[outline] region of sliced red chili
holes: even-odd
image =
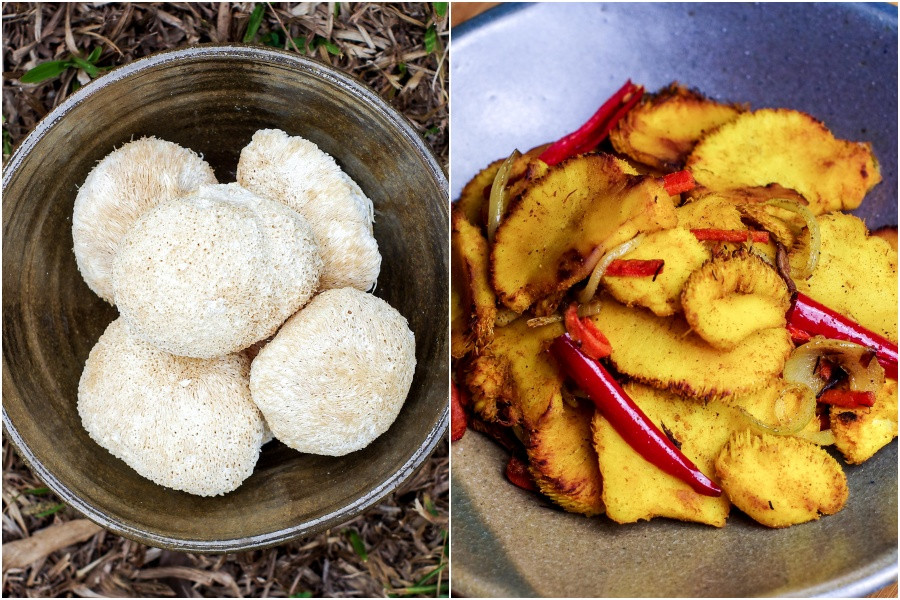
[[[731,243],[745,242],[751,239],[755,243],[768,243],[770,239],[768,232],[764,231],[744,230],[732,230],[699,228],[690,230],[699,241],[733,242]]]
[[[640,99],[644,91],[642,86],[635,86],[629,79],[614,95],[601,106],[595,114],[576,131],[563,137],[549,146],[538,158],[549,165],[555,165],[570,157],[592,150],[608,135],[612,128]]]
[[[826,390],[818,399],[818,402],[835,406],[846,408],[870,407],[874,405],[876,397],[875,393],[871,391],[859,391],[836,389]]]
[[[845,340],[870,348],[874,351],[879,362],[885,370],[885,376],[897,380],[898,346],[882,336],[870,331],[848,318],[798,292],[787,314],[788,325],[811,335],[821,335],[827,338]]]
[[[806,342],[810,340],[813,336],[807,332],[799,329],[790,323],[787,323],[786,328],[795,344],[801,344]]]
[[[656,276],[661,273],[664,267],[664,260],[660,259],[616,259],[611,262],[607,268],[604,274],[608,276],[620,276],[641,277]]]
[[[567,333],[555,339],[549,349],[563,369],[591,399],[601,413],[630,446],[647,461],[691,486],[699,494],[710,496],[721,496],[722,489],[698,469],[641,410],[600,363],[590,358],[578,348]]]
[[[595,360],[608,356],[611,352],[611,345],[603,333],[599,331],[589,318],[580,318],[577,313],[577,303],[572,303],[565,312],[565,323],[566,329],[584,353]]]
[[[692,190],[697,185],[691,173],[686,170],[676,172],[668,174],[663,177],[663,184],[668,194],[671,196]]]
[[[515,455],[512,455],[509,460],[506,467],[506,476],[508,480],[518,487],[530,491],[537,491],[538,489],[531,474],[528,469],[527,464]]]
[[[467,428],[467,416],[462,404],[461,393],[454,382],[451,382],[451,441],[457,441],[463,436]]]

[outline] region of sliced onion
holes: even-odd
[[[821,244],[821,235],[819,225],[815,217],[809,208],[794,200],[782,199],[769,199],[766,204],[796,213],[802,217],[810,233],[809,254],[807,259],[807,263],[804,269],[798,276],[804,280],[809,278],[812,274],[818,262]]]
[[[739,409],[749,421],[762,430],[777,435],[795,435],[802,431],[816,416],[816,397],[809,388],[801,384],[792,384],[785,387],[775,404],[774,411],[778,422],[774,424],[767,423],[757,418],[742,408]],[[787,404],[787,398],[788,394],[796,394],[798,405],[793,411]]]
[[[493,241],[495,232],[499,225],[505,211],[508,194],[507,188],[507,184],[512,167],[514,163],[522,154],[517,150],[514,150],[504,162],[498,170],[492,185],[489,199],[487,228],[489,240]]]
[[[578,299],[582,304],[586,304],[591,301],[596,293],[599,283],[610,264],[615,260],[637,247],[644,240],[645,234],[640,234],[632,239],[615,247],[602,256],[594,268],[585,287],[578,295]]]
[[[807,385],[817,397],[827,383],[815,373],[817,363],[820,358],[825,358],[841,367],[848,375],[850,390],[878,392],[885,380],[884,371],[871,349],[848,341],[829,339],[818,336],[795,349],[785,364],[783,376],[789,382]]]
[[[593,299],[589,302],[578,306],[578,316],[583,318],[593,316],[600,313],[601,305],[600,299]],[[527,321],[527,325],[532,328],[539,327],[554,323],[563,322],[564,316],[558,313],[549,316],[532,318]]]
[[[831,429],[827,429],[815,432],[801,432],[795,435],[798,437],[803,438],[816,444],[822,446],[832,445],[836,442],[834,434]]]

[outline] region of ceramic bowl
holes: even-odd
[[[271,49],[233,46],[199,47],[153,55],[117,69],[79,91],[41,121],[12,157],[3,175],[3,423],[7,434],[38,477],[71,506],[113,532],[155,546],[191,551],[216,552],[263,547],[310,534],[352,518],[391,492],[427,458],[448,427],[447,314],[447,181],[440,167],[409,123],[361,83],[312,60]],[[278,128],[307,138],[332,155],[373,201],[376,215],[374,232],[384,259],[376,293],[405,315],[416,337],[416,371],[409,397],[391,429],[365,449],[339,458],[301,454],[275,442],[265,445],[253,475],[234,492],[214,498],[199,497],[161,487],[144,478],[95,443],[81,425],[76,406],[78,383],[88,352],[118,312],[91,292],[80,276],[72,249],[71,218],[76,191],[96,162],[127,141],[151,134],[200,152],[213,167],[220,182],[234,181],[239,152],[260,128]]]

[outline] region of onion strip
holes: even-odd
[[[816,444],[822,446],[832,445],[836,443],[835,437],[833,432],[831,429],[827,429],[816,432],[808,432],[804,431],[797,434],[797,437],[803,438]]]
[[[815,217],[808,207],[802,205],[797,201],[779,198],[767,200],[766,204],[792,212],[802,217],[805,222],[810,234],[809,252],[806,265],[804,269],[798,276],[805,280],[810,277],[818,263],[820,253],[821,241],[821,234],[819,225]]]
[[[615,260],[632,250],[643,241],[645,234],[640,234],[632,239],[615,247],[602,256],[594,268],[584,289],[579,293],[578,297],[579,303],[586,304],[592,300],[596,293],[599,283],[610,264]]]
[[[871,391],[877,393],[885,382],[884,369],[876,359],[872,350],[849,341],[830,339],[820,336],[816,336],[793,351],[784,366],[783,376],[787,381],[808,386],[817,397],[826,384],[815,372],[817,361],[823,357],[838,365],[848,374],[849,388],[854,391]]]
[[[487,226],[489,241],[493,242],[495,233],[505,212],[508,196],[507,185],[514,162],[522,155],[516,148],[502,164],[499,168],[492,184],[489,200],[488,213],[488,221]]]
[[[602,305],[600,299],[594,299],[589,302],[578,306],[578,315],[580,318],[589,317],[599,314]],[[539,327],[555,323],[562,322],[564,319],[563,315],[558,313],[543,317],[536,317],[528,320],[527,325],[532,328]]]
[[[738,406],[738,410],[754,425],[763,431],[777,435],[795,435],[802,431],[816,416],[816,400],[812,390],[801,384],[792,384],[784,390],[776,401],[774,410],[778,423],[774,424],[767,423],[757,418],[744,409]],[[799,409],[794,411],[793,418],[789,418],[791,412],[786,405],[786,395],[792,392],[799,393]]]

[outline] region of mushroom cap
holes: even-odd
[[[415,339],[404,317],[383,300],[353,288],[322,291],[303,309],[288,320],[273,340],[264,347],[252,363],[250,383],[253,400],[262,411],[275,437],[287,445],[302,452],[338,456],[361,449],[387,430],[398,414],[409,392],[415,368]]]
[[[87,285],[109,304],[114,302],[112,286],[112,265],[119,243],[131,226],[147,211],[162,202],[189,194],[203,184],[216,184],[216,179],[212,169],[198,154],[177,144],[152,137],[146,137],[128,143],[110,153],[92,169],[76,196],[72,224],[74,250],[78,267]]]
[[[325,263],[320,289],[352,287],[365,291],[372,288],[380,271],[381,257],[373,232],[374,212],[372,202],[359,187],[340,167],[331,156],[321,150],[312,142],[298,136],[289,136],[282,130],[267,129],[256,132],[251,141],[242,151],[237,169],[237,181],[246,188],[262,196],[278,201],[302,214],[311,223]]]
[[[114,261],[113,284],[117,306],[133,335],[172,354],[197,358],[210,358],[239,351],[273,334],[283,322],[307,302],[317,288],[323,265],[311,229],[301,215],[274,201],[263,199],[235,184],[202,186],[192,195],[161,204],[144,215],[124,237]]]
[[[83,424],[91,438],[141,475],[163,486],[203,496],[219,495],[234,490],[251,474],[258,458],[264,432],[264,418],[251,400],[248,382],[249,360],[243,354],[233,354],[209,360],[178,357],[159,350],[129,335],[122,318],[111,323],[90,353],[80,380],[78,392],[78,410]]]

